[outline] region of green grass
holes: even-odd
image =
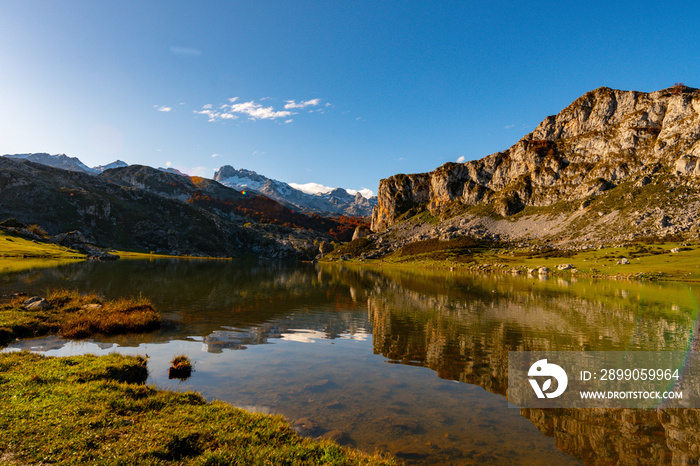
[[[362,261],[366,263],[377,263],[407,267],[419,267],[457,270],[480,269],[507,271],[516,268],[522,270],[543,267],[548,267],[552,275],[571,275],[571,270],[558,271],[555,266],[562,264],[572,264],[578,276],[589,276],[606,277],[619,276],[684,281],[700,281],[700,245],[695,244],[688,247],[676,242],[663,242],[651,244],[647,241],[618,248],[593,249],[582,251],[569,251],[545,249],[541,250],[523,250],[500,247],[493,248],[475,247],[466,248],[457,240],[442,241],[429,240],[408,245],[380,259]],[[623,256],[631,262],[626,265],[617,263]],[[669,252],[676,247],[681,251],[677,253]]]
[[[322,441],[299,437],[282,417],[250,413],[221,402],[208,403],[197,393],[163,391],[143,384],[147,376],[147,364],[145,358],[115,354],[99,357],[89,355],[65,358],[44,357],[24,352],[0,354],[0,430],[0,457],[13,463],[49,463],[63,465],[86,464],[210,465],[247,464],[395,464],[392,459],[369,455],[345,448],[329,441]]]
[[[65,247],[53,244],[36,241],[36,242],[8,232],[4,230],[0,229],[0,257],[29,258],[65,259],[85,259],[85,255]]]
[[[354,257],[361,255],[362,253],[372,251],[374,248],[374,241],[367,238],[359,238],[338,247],[328,254],[330,257],[339,258],[344,255],[348,255]]]
[[[46,299],[50,306],[39,310],[27,310],[22,306],[27,297],[18,297],[0,305],[0,347],[16,338],[32,337],[53,333],[58,333],[67,338],[84,338],[98,333],[105,334],[117,334],[150,331],[160,327],[161,315],[152,306],[149,301],[143,298],[124,299],[102,302],[96,294],[83,295],[75,291],[67,290],[54,290],[47,294]]]

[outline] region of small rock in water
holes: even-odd
[[[321,393],[333,388],[337,388],[338,386],[336,383],[328,379],[323,379],[304,385],[304,390],[305,390],[317,393]]]
[[[338,430],[334,430],[324,433],[320,438],[329,439],[341,445],[354,445],[355,443],[353,439],[346,433],[342,431]]]
[[[318,430],[318,426],[315,422],[308,418],[301,418],[294,422],[293,428],[299,435],[306,436],[310,436],[314,434]]]
[[[406,417],[396,416],[390,416],[383,419],[384,421],[392,427],[397,429],[409,431],[418,431],[420,428],[420,424],[416,421],[412,419]]]

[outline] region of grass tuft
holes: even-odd
[[[184,380],[190,377],[193,370],[193,365],[190,360],[186,355],[179,355],[174,357],[171,363],[169,370],[169,378],[172,379],[174,378]]]
[[[112,335],[117,334],[147,332],[159,328],[161,324],[161,316],[147,299],[142,297],[103,302],[96,294],[82,294],[75,290],[58,289],[48,291],[46,298],[49,306],[38,310],[26,310],[23,304],[28,297],[17,297],[0,306],[0,347],[16,338],[33,337],[58,332],[62,337],[77,339],[99,334]]]

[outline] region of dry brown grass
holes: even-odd
[[[55,289],[47,292],[46,299],[51,307],[35,311],[27,311],[22,306],[27,297],[19,297],[0,307],[0,338],[0,344],[8,342],[11,338],[34,336],[55,332],[66,338],[85,338],[95,334],[117,334],[146,332],[160,328],[161,316],[148,299],[142,297],[117,299],[113,301],[104,301],[96,294],[82,294],[75,290]]]

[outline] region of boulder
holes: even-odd
[[[324,255],[329,253],[333,251],[334,247],[333,246],[330,242],[326,241],[322,241],[319,245],[319,251],[321,255]]]
[[[365,225],[361,225],[357,226],[353,234],[352,239],[353,240],[366,237],[370,235],[371,234],[371,230]]]
[[[50,303],[44,298],[37,296],[33,296],[35,297],[31,297],[24,301],[23,306],[25,310],[34,311],[45,309],[47,309],[51,307]]]

